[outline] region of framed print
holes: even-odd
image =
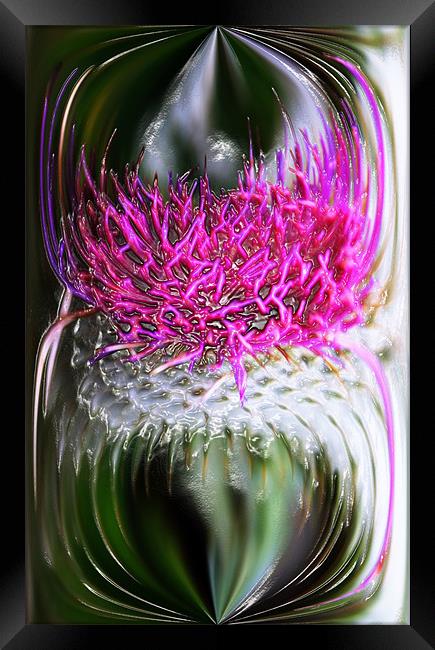
[[[432,637],[426,607],[427,589],[420,581],[424,557],[413,560],[420,543],[411,490],[423,490],[425,477],[408,469],[414,439],[409,422],[410,353],[409,318],[410,229],[414,207],[410,202],[410,118],[426,73],[417,71],[430,38],[426,15],[372,20],[374,15],[339,21],[308,12],[296,25],[284,11],[248,20],[229,12],[227,19],[169,26],[131,7],[108,24],[97,24],[92,4],[79,20],[26,20],[25,238],[26,242],[26,533],[25,626],[14,636],[12,615],[6,624],[8,647],[75,647],[110,639],[202,638],[211,635],[273,634],[289,624],[299,639],[320,639],[333,647],[380,647],[393,637],[395,647],[426,647]],[[16,18],[5,12],[7,33],[23,35]],[[6,73],[19,75],[18,55]]]

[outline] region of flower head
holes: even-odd
[[[275,346],[302,345],[317,350],[324,346],[329,331],[344,330],[363,321],[362,303],[368,286],[365,281],[370,264],[368,243],[371,233],[368,211],[368,181],[362,182],[361,143],[356,125],[346,140],[334,120],[316,145],[303,132],[303,144],[277,154],[277,181],[267,181],[263,159],[246,161],[235,188],[215,194],[206,175],[190,184],[186,176],[169,181],[167,199],[163,196],[157,178],[148,187],[141,178],[138,163],[132,170],[127,167],[123,184],[111,171],[111,198],[107,188],[105,159],[101,166],[99,183],[93,181],[83,146],[77,171],[74,210],[62,223],[63,236],[59,248],[59,274],[70,290],[109,317],[117,332],[118,343],[99,350],[98,358],[121,348],[129,349],[131,362],[158,352],[168,356],[165,366],[180,363],[220,365],[226,360],[231,364],[242,399],[247,381],[243,357],[263,353]],[[286,184],[286,172],[292,176]]]

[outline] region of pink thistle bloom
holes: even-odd
[[[362,147],[357,126],[353,126],[346,141],[335,121],[332,128],[326,125],[319,145],[312,143],[304,132],[304,155],[299,143],[286,155],[280,150],[277,155],[277,180],[273,183],[266,180],[264,162],[246,161],[236,187],[218,194],[212,192],[207,175],[189,184],[185,176],[169,183],[167,200],[163,196],[156,178],[152,186],[145,186],[136,168],[126,170],[124,184],[111,172],[114,199],[108,197],[104,159],[98,184],[93,180],[82,149],[76,176],[76,208],[62,223],[63,238],[59,272],[72,292],[109,317],[117,332],[118,344],[101,349],[97,358],[123,348],[130,350],[129,361],[136,361],[157,351],[177,351],[165,366],[189,361],[191,365],[207,361],[218,367],[226,360],[231,364],[242,400],[247,382],[243,356],[267,352],[270,348],[297,344],[318,351],[327,344],[330,331],[343,331],[363,321],[363,301],[369,286],[366,280],[372,260],[370,238],[375,236],[368,217],[368,179],[362,183]],[[292,182],[285,184],[285,166],[292,173]]]
[[[67,79],[58,95],[48,134],[48,152],[45,159],[42,137],[40,165],[42,224],[47,255],[55,274],[71,293],[108,317],[117,332],[117,342],[100,349],[94,360],[121,349],[129,350],[127,360],[136,361],[152,355],[165,360],[160,369],[181,363],[221,365],[226,360],[231,366],[243,401],[247,379],[244,358],[287,346],[304,346],[322,355],[328,345],[337,344],[340,333],[364,321],[364,301],[372,285],[370,274],[379,241],[384,197],[384,146],[380,111],[372,89],[360,71],[351,63],[336,58],[357,79],[370,106],[377,140],[377,157],[374,162],[377,175],[375,202],[370,201],[370,173],[360,132],[348,105],[340,123],[332,116],[329,123],[323,118],[323,132],[315,144],[304,130],[301,144],[294,136],[295,145],[277,153],[277,181],[268,181],[262,156],[256,163],[251,152],[235,187],[215,194],[206,175],[190,184],[186,174],[174,182],[170,176],[167,199],[163,195],[156,178],[152,185],[146,185],[139,175],[139,162],[132,170],[127,166],[123,183],[110,171],[110,192],[107,186],[106,155],[102,161],[98,181],[91,176],[83,146],[71,192],[72,211],[62,218],[62,238],[58,241],[52,192],[53,176],[52,134],[60,101],[76,69]],[[43,112],[42,135],[47,128],[47,98]]]

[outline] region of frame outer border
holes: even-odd
[[[410,61],[411,129],[410,152],[411,212],[420,215],[425,206],[422,200],[431,182],[429,165],[422,165],[422,155],[427,144],[425,125],[430,124],[433,108],[427,98],[427,89],[434,72],[433,50],[435,19],[435,2],[419,0],[412,3],[372,0],[348,2],[345,6],[338,0],[321,1],[293,0],[286,5],[269,1],[265,7],[260,0],[251,0],[249,11],[235,0],[231,3],[220,3],[213,16],[203,16],[204,12],[191,12],[195,24],[251,24],[288,25],[398,24],[410,26]],[[205,626],[173,627],[25,625],[24,539],[23,508],[25,478],[23,474],[24,438],[6,429],[3,441],[11,473],[5,490],[6,506],[2,576],[2,588],[0,594],[0,639],[2,646],[11,650],[90,647],[106,641],[125,644],[128,638],[131,642],[192,641],[207,640],[211,646],[234,637],[238,645],[254,627],[257,641],[267,641],[281,626],[277,625],[209,627]],[[5,147],[1,158],[4,168],[2,178],[7,180],[6,207],[14,208],[13,197],[22,197],[24,134],[23,128],[25,84],[25,30],[32,25],[88,25],[165,24],[169,17],[154,7],[144,7],[140,0],[132,0],[128,6],[119,0],[96,0],[80,1],[61,6],[54,0],[6,0],[0,1],[0,71],[9,114],[3,124],[3,133],[11,127],[15,133],[14,145]],[[430,472],[423,471],[426,450],[413,443],[411,458],[411,516],[411,625],[325,625],[292,625],[290,634],[292,641],[319,642],[335,650],[362,649],[422,650],[431,647],[425,640],[435,643],[433,595],[427,580],[427,518],[418,515],[417,504],[424,496],[433,493]],[[26,429],[29,424],[32,388],[32,372],[27,372],[25,385],[26,405]],[[418,247],[411,219],[411,297]],[[13,215],[7,226],[7,240],[18,241],[10,227],[20,229],[23,219],[13,218],[14,210],[10,208],[3,217]],[[17,366],[16,354],[21,338],[17,336],[17,346],[6,346],[6,368]],[[16,401],[15,382],[10,381],[4,392],[6,408],[13,408]],[[413,343],[409,375],[416,378],[415,347]],[[19,292],[15,275],[9,288],[15,298]],[[411,381],[411,404],[415,403],[416,386]],[[177,15],[171,9],[170,24],[176,24]],[[184,10],[178,25],[187,23]]]

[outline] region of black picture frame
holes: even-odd
[[[139,643],[202,643],[207,636],[209,645],[233,641],[240,645],[246,638],[247,626],[178,628],[160,627],[25,625],[25,498],[24,435],[20,418],[19,379],[13,379],[12,368],[17,367],[22,334],[17,325],[20,263],[15,257],[25,221],[24,189],[25,59],[25,32],[28,25],[172,24],[279,25],[335,25],[358,24],[381,25],[409,25],[411,45],[411,142],[411,234],[412,306],[414,302],[416,266],[426,263],[419,254],[419,243],[412,215],[423,215],[425,206],[422,198],[431,184],[432,166],[424,163],[432,109],[426,92],[434,69],[435,4],[427,0],[364,0],[344,3],[340,0],[288,0],[284,2],[220,2],[218,6],[198,7],[188,13],[184,2],[178,8],[139,0],[82,0],[61,4],[53,0],[3,0],[0,4],[0,73],[3,92],[0,100],[7,114],[3,121],[2,187],[4,267],[5,317],[1,319],[4,362],[8,375],[3,394],[4,422],[2,458],[3,476],[7,479],[3,491],[3,555],[0,597],[0,639],[3,647],[10,649],[85,648],[104,644],[127,647]],[[293,625],[290,631],[284,626],[255,626],[255,639],[259,644],[270,643],[277,631],[285,632],[292,644],[320,644],[336,649],[382,648],[422,650],[435,644],[434,606],[429,562],[433,553],[427,541],[429,513],[419,507],[432,492],[432,475],[427,465],[427,448],[418,441],[423,432],[411,429],[411,461],[410,470],[411,492],[411,583],[410,591],[411,625],[347,626]],[[426,407],[417,403],[417,379],[416,360],[419,356],[413,322],[411,344],[411,415]],[[24,392],[27,397],[25,409],[27,426],[30,420],[31,378],[27,372]],[[12,253],[12,262],[5,259]]]

